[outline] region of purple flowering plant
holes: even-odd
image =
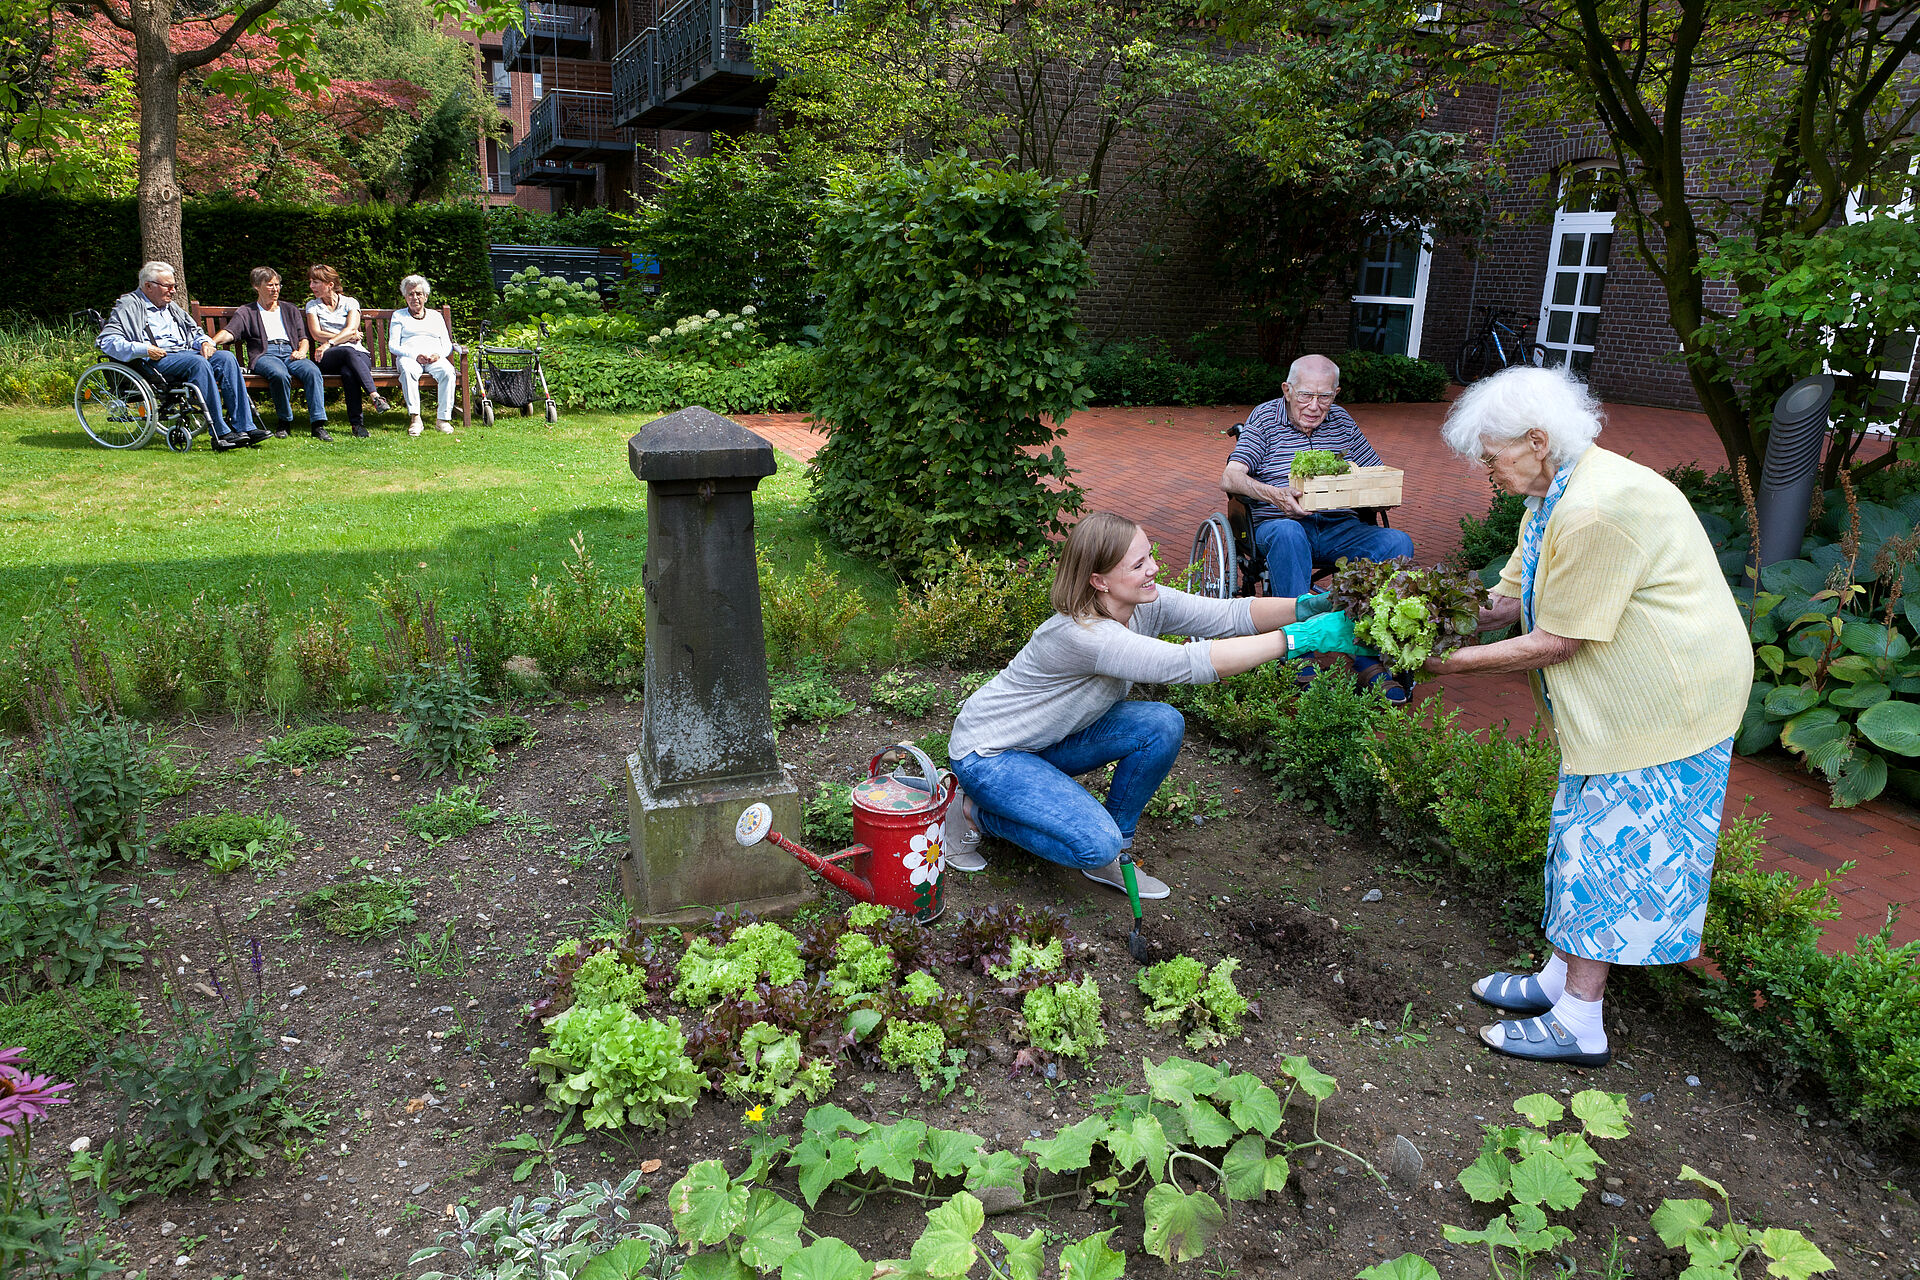
[[[12,1218],[29,1192],[30,1124],[45,1118],[51,1106],[68,1103],[70,1099],[60,1095],[74,1086],[68,1082],[56,1082],[52,1077],[36,1075],[27,1070],[23,1048],[0,1048],[0,1137],[6,1139],[2,1148],[5,1172],[4,1194],[0,1196],[0,1221]]]

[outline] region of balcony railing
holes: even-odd
[[[508,174],[499,172],[488,172],[485,177],[485,189],[488,194],[501,194],[510,195],[514,193],[515,185]]]
[[[511,69],[530,70],[536,54],[570,57],[591,57],[596,10],[575,6],[527,3],[523,5],[523,30],[505,30],[502,39],[502,62]]]
[[[618,120],[628,126],[708,130],[743,121],[765,104],[770,88],[754,64],[747,27],[771,10],[774,0],[690,0],[673,8],[617,54],[613,71],[613,90]]]
[[[510,169],[513,183],[524,185],[544,179],[567,181],[578,180],[578,169],[591,178],[594,164],[631,151],[635,143],[629,130],[615,126],[611,94],[558,89],[543,96],[533,109],[525,136],[512,150]]]

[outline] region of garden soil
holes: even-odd
[[[484,1208],[551,1185],[545,1170],[518,1186],[509,1179],[519,1157],[494,1146],[521,1133],[551,1134],[557,1120],[523,1063],[535,1042],[523,1020],[541,960],[560,940],[621,922],[611,869],[626,829],[623,761],[637,741],[640,703],[614,699],[523,707],[538,733],[479,781],[501,818],[437,849],[406,833],[397,814],[435,793],[390,741],[384,715],[347,714],[365,749],[305,771],[239,764],[273,730],[260,723],[178,724],[171,733],[203,781],[153,815],[155,831],[186,814],[229,809],[286,814],[301,832],[297,861],[278,875],[216,874],[160,849],[140,877],[150,958],[190,997],[222,950],[263,944],[274,1061],[328,1124],[305,1148],[215,1192],[138,1200],[104,1230],[129,1277],[409,1276],[408,1256],[449,1225],[454,1205]],[[1278,800],[1259,773],[1196,731],[1174,767],[1200,811],[1143,823],[1140,863],[1173,887],[1170,900],[1146,903],[1145,930],[1157,954],[1239,959],[1238,985],[1260,1014],[1225,1048],[1192,1055],[1271,1076],[1282,1055],[1304,1054],[1340,1083],[1320,1115],[1321,1135],[1344,1149],[1297,1157],[1286,1191],[1233,1207],[1228,1229],[1184,1274],[1339,1277],[1412,1249],[1450,1276],[1486,1275],[1485,1252],[1443,1242],[1442,1222],[1480,1228],[1490,1215],[1454,1182],[1479,1149],[1483,1125],[1512,1123],[1515,1097],[1598,1088],[1625,1093],[1633,1110],[1629,1138],[1596,1144],[1607,1162],[1585,1204],[1568,1216],[1582,1265],[1598,1268],[1610,1247],[1634,1277],[1677,1276],[1686,1264],[1648,1229],[1661,1199],[1696,1193],[1675,1177],[1686,1163],[1725,1183],[1746,1221],[1800,1228],[1849,1276],[1920,1276],[1916,1153],[1869,1146],[1718,1043],[1707,1020],[1640,981],[1624,983],[1607,1006],[1616,1062],[1593,1072],[1526,1065],[1490,1055],[1472,1034],[1485,1017],[1467,989],[1482,972],[1534,964],[1524,930],[1446,881],[1401,872],[1365,833],[1341,831]],[[1125,897],[991,841],[987,874],[951,877],[946,918],[993,903],[1047,904],[1066,912],[1105,994],[1110,1043],[1089,1066],[1015,1078],[1004,1038],[979,1053],[953,1095],[931,1100],[906,1076],[845,1071],[830,1100],[877,1121],[908,1114],[1012,1148],[1080,1120],[1093,1097],[1116,1084],[1138,1090],[1142,1060],[1188,1053],[1174,1034],[1142,1024]],[[742,1107],[708,1094],[690,1118],[656,1132],[595,1132],[556,1163],[575,1182],[647,1168],[639,1216],[667,1222],[667,1189],[696,1161],[715,1157],[741,1168]],[[904,720],[867,707],[830,724],[790,726],[779,747],[808,796],[824,780],[853,781],[880,745],[947,729],[946,719]],[[334,938],[295,910],[301,896],[358,874],[354,862],[416,879],[418,921],[380,940]],[[1044,1227],[1055,1244],[1115,1226],[1132,1275],[1166,1271],[1140,1249],[1139,1197],[1117,1213],[1072,1195],[988,1223],[1019,1235]],[[851,1218],[810,1214],[809,1224],[875,1257],[902,1256],[923,1227],[917,1203],[882,1196]],[[35,1133],[42,1156],[112,1136],[117,1101],[94,1079]],[[451,927],[457,956],[421,965],[408,958]],[[864,704],[866,678],[850,677],[846,692]],[[974,979],[952,967],[940,980],[966,988]],[[1296,1136],[1311,1123],[1304,1110],[1287,1121]],[[128,981],[150,992],[153,970]],[[850,905],[828,890],[825,910]]]

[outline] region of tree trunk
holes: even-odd
[[[183,202],[176,175],[180,70],[169,42],[173,0],[135,0],[131,7],[135,41],[137,86],[141,117],[137,200],[143,259],[163,261],[173,266],[180,288],[177,299],[184,307],[188,300],[188,279],[183,246]]]

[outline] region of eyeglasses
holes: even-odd
[[[1511,442],[1505,447],[1490,454],[1483,454],[1477,460],[1478,464],[1484,468],[1491,470],[1500,459],[1511,452],[1518,446],[1527,446],[1531,444],[1531,440],[1523,436],[1520,440]]]
[[[1303,402],[1329,405],[1333,403],[1337,397],[1337,392],[1325,393],[1308,393],[1294,392],[1294,398]]]
[[[176,282],[167,282],[153,281],[152,284],[161,289],[167,291],[173,291],[178,287]]]

